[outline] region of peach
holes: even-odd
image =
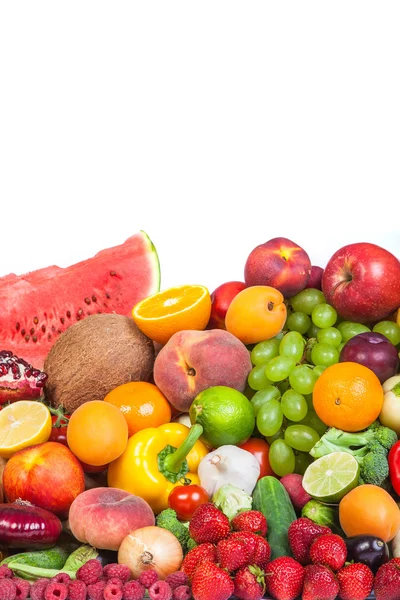
[[[274,287],[280,291],[286,299],[292,297],[306,287],[311,273],[311,264],[309,256],[302,248],[292,241],[282,237],[278,237],[270,240],[254,248],[248,257],[245,266],[245,281],[247,286],[252,286],[261,285]]]
[[[227,331],[219,329],[213,329],[204,331],[184,330],[173,335],[156,357],[153,374],[155,383],[175,409],[187,413],[195,397],[202,391],[213,386],[227,386],[242,392],[246,389],[247,378],[252,366],[249,352],[245,345],[233,335]]]
[[[155,525],[155,517],[153,511],[145,500],[128,492],[113,487],[99,487],[82,492],[72,503],[69,513],[69,528],[74,537],[80,542],[89,544],[96,548],[117,551],[122,541],[131,531],[143,527]]]

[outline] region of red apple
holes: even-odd
[[[68,447],[58,442],[46,442],[25,448],[15,453],[7,462],[3,475],[3,486],[5,495],[10,503],[19,498],[30,502],[35,505],[48,510],[62,517],[67,516],[70,507],[74,499],[85,490],[85,484],[83,468],[78,460]]]
[[[321,290],[322,288],[322,278],[324,270],[321,267],[313,265],[311,268],[311,272],[310,277],[306,286],[304,287],[309,288],[317,289]]]
[[[292,241],[285,238],[279,237],[270,240],[254,248],[248,257],[245,266],[245,281],[247,286],[264,285],[273,287],[279,290],[286,299],[292,297],[305,288],[310,277],[311,271],[311,264],[309,256],[302,248]]]
[[[373,323],[386,318],[400,306],[400,262],[392,253],[377,245],[370,243],[354,243],[341,248],[331,257],[324,271],[322,282],[322,290],[327,300],[337,311],[342,318],[351,321],[362,323]]]
[[[236,281],[231,281],[222,284],[213,291],[211,295],[212,306],[210,318],[207,327],[209,329],[226,329],[225,324],[225,316],[228,308],[233,298],[241,291],[247,287],[244,282]]]

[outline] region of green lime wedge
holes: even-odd
[[[317,500],[328,503],[337,503],[349,492],[358,485],[360,468],[356,459],[350,454],[346,452],[335,452],[324,456],[316,460],[308,466],[304,474],[302,483],[303,487],[308,494]]]

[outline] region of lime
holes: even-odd
[[[253,407],[244,394],[232,388],[225,386],[213,386],[199,393],[193,401],[189,411],[190,419],[192,424],[198,423],[202,426],[204,431],[202,437],[206,444],[214,448],[224,445],[238,445],[246,441],[252,435],[255,425],[255,417]]]
[[[358,485],[360,468],[356,459],[350,454],[346,452],[335,452],[324,456],[316,460],[308,466],[304,474],[302,485],[306,492],[315,499],[328,503],[337,503],[349,492]]]

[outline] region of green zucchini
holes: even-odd
[[[268,526],[267,538],[271,548],[271,560],[281,556],[292,556],[288,540],[288,529],[291,523],[297,519],[295,511],[289,496],[286,490],[279,480],[272,476],[265,476],[257,482],[253,495],[253,509],[261,512],[266,518]]]
[[[66,547],[60,546],[56,546],[46,550],[29,551],[12,555],[2,560],[0,565],[7,564],[12,569],[13,565],[22,564],[36,567],[54,569],[59,570],[63,567],[71,551]]]

